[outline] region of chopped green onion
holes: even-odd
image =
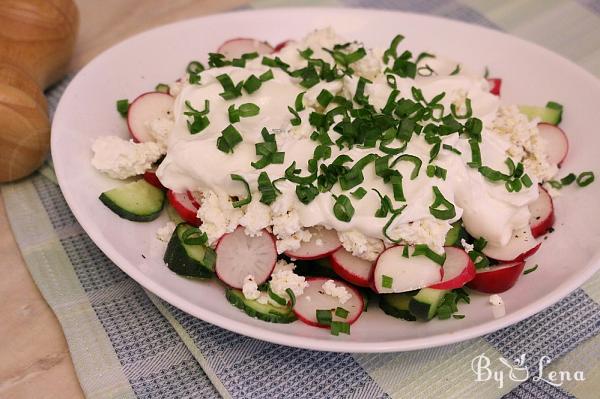
[[[453,204],[445,198],[437,186],[433,186],[434,201],[429,208],[431,214],[438,219],[443,220],[448,220],[454,218],[456,215],[455,208]]]
[[[155,86],[155,91],[158,92],[168,94],[170,89],[168,85],[163,83],[160,83]]]
[[[461,314],[454,314],[451,316],[455,319],[464,319],[465,317],[465,315]]]
[[[454,117],[458,119],[467,119],[471,117],[472,115],[472,109],[470,97],[465,99],[465,104],[466,110],[464,114],[458,114],[457,108],[455,104],[453,102],[451,105],[451,112]]]
[[[311,184],[305,185],[297,185],[295,189],[296,194],[300,202],[306,205],[310,203],[319,194],[319,190],[315,186]]]
[[[305,109],[305,107],[303,103],[303,100],[304,94],[307,92],[303,91],[296,96],[295,100],[294,107],[297,112],[299,112]]]
[[[121,99],[116,101],[116,108],[119,113],[122,117],[126,117],[128,113],[129,106],[129,102],[128,99]]]
[[[453,147],[449,144],[445,144],[441,147],[445,150],[451,151],[457,155],[461,155],[463,153]]]
[[[245,103],[240,105],[238,109],[241,118],[242,117],[250,117],[258,115],[260,111],[260,107],[255,104],[251,103]]]
[[[533,183],[530,177],[526,174],[525,174],[521,177],[521,181],[524,186],[528,188],[532,186],[533,184]]]
[[[337,336],[341,333],[348,334],[349,336],[350,332],[350,324],[346,322],[332,321],[331,324],[331,334],[335,336]]]
[[[239,111],[235,108],[235,104],[231,104],[228,108],[228,119],[231,124],[236,123],[240,121],[240,116]]]
[[[267,291],[270,298],[278,304],[283,306],[287,305],[287,300],[284,298],[273,292],[269,285],[268,291]]]
[[[323,88],[317,97],[317,102],[324,108],[326,108],[332,100],[334,97],[332,93],[327,90]]]
[[[244,81],[243,86],[244,90],[249,94],[251,94],[255,92],[260,88],[262,84],[262,79],[258,78],[253,74],[252,74]]]
[[[537,270],[537,269],[539,265],[536,264],[534,267],[527,269],[522,273],[525,275],[531,273]]]
[[[475,240],[473,244],[474,248],[474,250],[480,252],[486,247],[488,242],[487,241],[485,238],[481,237],[479,237],[479,238]]]
[[[270,69],[268,70],[259,76],[260,81],[264,83],[265,82],[274,79],[273,71]]]
[[[271,164],[281,164],[284,162],[285,154],[277,151],[277,145],[274,134],[270,134],[266,128],[263,128],[261,132],[264,142],[262,143],[256,143],[255,146],[256,155],[263,157],[256,162],[252,162],[251,165],[256,169],[261,169]]]
[[[197,61],[192,61],[187,65],[186,69],[186,73],[187,72],[190,74],[197,74],[205,70],[205,68],[201,62]]]
[[[379,157],[375,154],[367,154],[353,165],[351,169],[344,175],[340,177],[339,183],[343,191],[348,190],[360,184],[364,181],[364,177],[362,171],[368,164],[376,160]]]
[[[210,104],[208,99],[205,100],[204,110],[200,111],[194,108],[188,100],[185,101],[185,105],[189,110],[184,112],[184,115],[192,117],[192,121],[187,120],[187,125],[188,129],[191,134],[195,134],[200,132],[206,128],[210,123],[209,119],[205,116],[210,112]]]
[[[387,64],[390,58],[395,60],[397,57],[397,48],[400,42],[404,39],[403,35],[398,34],[398,35],[393,38],[388,49],[384,52],[383,56],[383,60],[384,64]]]
[[[318,324],[328,326],[330,326],[332,322],[332,310],[328,309],[317,309],[316,312],[316,317]]]
[[[341,307],[337,307],[335,311],[335,315],[341,318],[346,319],[349,314],[349,311]]]
[[[397,201],[406,201],[403,190],[403,177],[402,175],[398,173],[399,174],[395,174],[390,177],[390,182],[392,185],[393,192],[394,198]]]
[[[190,227],[186,229],[182,235],[182,240],[184,244],[189,245],[203,245],[207,243],[208,239],[206,233],[201,231],[196,227]]]
[[[293,161],[291,165],[285,170],[285,177],[290,181],[297,184],[311,184],[315,180],[317,176],[316,171],[312,172],[310,175],[302,177],[297,175],[300,173],[300,169],[296,169],[296,161]]]
[[[489,180],[492,181],[504,181],[508,180],[510,176],[486,166],[480,166],[478,169],[480,173],[481,174]]]
[[[217,140],[217,148],[223,152],[228,153],[233,153],[233,148],[238,144],[243,141],[242,137],[235,127],[230,124],[223,130],[221,136]]]
[[[338,196],[334,196],[335,200],[336,200],[333,209],[334,214],[337,219],[344,222],[350,222],[354,214],[355,210],[350,200],[347,196],[342,194]]]
[[[418,244],[413,247],[415,248],[411,256],[425,256],[436,263],[440,265],[444,264],[446,258],[446,254],[441,255],[437,253],[431,249],[425,244]]]
[[[461,68],[460,64],[457,64],[455,68],[450,74],[450,76],[456,75],[460,73]]]
[[[249,185],[245,179],[241,176],[236,174],[231,174],[230,176],[233,181],[238,181],[242,182],[245,188],[247,193],[247,197],[244,199],[239,200],[232,203],[233,208],[238,208],[244,205],[245,205],[249,204],[252,200],[252,196]]]
[[[382,230],[384,237],[388,239],[390,242],[399,243],[402,241],[399,239],[394,239],[389,236],[387,231],[393,222],[401,213],[406,207],[408,205],[403,205],[401,208],[397,209],[392,212],[392,216],[384,226]]]
[[[361,199],[367,194],[367,191],[362,187],[360,187],[355,190],[356,191],[351,192],[351,195],[356,198],[360,200]]]
[[[577,176],[573,173],[571,173],[566,176],[560,179],[560,183],[564,186],[572,184],[574,182],[575,182]]]
[[[289,106],[288,105],[288,109],[290,113],[294,116],[291,120],[290,118],[290,122],[293,126],[297,126],[301,124],[302,122],[302,121],[297,111],[291,107]]]
[[[406,161],[410,162],[414,164],[414,167],[410,177],[412,181],[413,180],[418,177],[419,173],[422,163],[421,159],[416,156],[408,154],[403,154],[398,157],[394,160],[390,166],[390,167],[394,167],[399,161]]]
[[[225,74],[221,74],[216,77],[222,87],[224,91],[218,94],[225,100],[230,100],[235,98],[241,96],[241,90],[243,85],[243,81],[235,85],[229,75]]]
[[[261,172],[257,180],[258,188],[259,192],[261,193],[261,197],[259,201],[267,205],[271,205],[275,200],[278,194],[278,190],[271,181],[267,173],[265,172]]]
[[[583,172],[577,177],[576,182],[580,187],[584,187],[590,184],[594,181],[595,177],[593,172],[591,171],[585,171],[587,172]]]
[[[296,297],[292,289],[290,288],[286,288],[286,292],[290,298],[291,306],[294,307],[296,303]]]
[[[393,280],[393,278],[386,275],[382,275],[382,279],[381,284],[383,288],[392,288]]]
[[[409,258],[409,248],[406,244],[403,249],[402,256],[405,258]]]

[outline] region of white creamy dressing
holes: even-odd
[[[184,85],[174,104],[175,124],[168,142],[168,153],[156,172],[163,185],[175,191],[213,191],[221,195],[246,196],[243,184],[230,179],[230,174],[240,174],[250,184],[254,202],[260,199],[256,181],[261,171],[266,171],[272,181],[283,176],[285,170],[294,160],[302,175],[307,175],[307,162],[312,156],[317,143],[308,138],[314,129],[307,122],[311,111],[323,111],[315,100],[321,89],[326,88],[334,94],[354,95],[359,77],[346,77],[342,81],[322,82],[307,91],[304,97],[305,110],[299,113],[303,124],[293,127],[289,121],[293,116],[288,110],[288,106],[294,107],[296,96],[305,89],[299,85],[299,80],[274,67],[274,79],[264,82],[258,91],[227,101],[218,96],[224,90],[215,77],[227,72],[235,84],[253,74],[257,76],[269,69],[258,58],[247,63],[245,68],[225,67],[201,72],[201,85]],[[447,231],[450,223],[461,218],[470,234],[483,238],[496,245],[506,245],[513,230],[528,224],[529,216],[527,205],[538,197],[537,180],[532,174],[533,185],[516,193],[509,193],[502,183],[489,182],[476,170],[466,165],[471,159],[471,151],[466,137],[453,134],[442,137],[442,143],[451,145],[462,152],[461,156],[443,148],[433,163],[447,169],[447,180],[427,177],[426,172],[431,147],[422,136],[413,134],[405,153],[417,156],[423,161],[419,175],[415,180],[409,179],[414,165],[403,160],[395,166],[404,177],[403,184],[407,207],[388,229],[390,236],[410,222],[433,218],[428,207],[434,202],[432,187],[437,186],[446,198],[456,206],[456,216],[453,220],[439,221]],[[463,112],[466,96],[472,101],[473,116],[480,118],[484,125],[480,147],[484,165],[506,173],[508,169],[505,163],[510,142],[488,129],[498,110],[499,98],[490,93],[486,79],[463,70],[455,76],[437,75],[413,79],[396,77],[401,97],[411,98],[411,87],[420,88],[428,101],[441,92],[447,92],[442,102],[447,113],[453,101]],[[381,202],[373,187],[393,199],[392,187],[376,175],[373,161],[363,169],[364,183],[344,193],[349,196],[356,211],[350,222],[341,222],[333,213],[334,198],[331,194],[339,195],[343,192],[337,183],[330,192],[322,193],[306,206],[295,195],[296,184],[287,181],[277,182],[277,187],[297,211],[303,227],[321,225],[341,232],[355,230],[367,236],[385,239],[382,230],[389,217],[377,219],[374,215]],[[241,119],[235,126],[244,139],[230,155],[220,151],[215,144],[222,130],[229,125],[227,108],[232,104],[238,105],[252,102],[260,107],[260,115]],[[288,45],[279,55],[293,70],[305,65],[305,61],[296,54],[310,45],[315,51],[314,57],[332,60],[321,48],[345,42],[326,31],[319,36],[320,30],[301,42]],[[278,150],[285,152],[284,164],[272,164],[263,169],[255,169],[250,164],[259,159],[255,152],[255,143],[262,142],[261,131],[264,126],[276,135]],[[210,101],[209,127],[194,136],[188,131],[185,101],[189,101],[198,110],[204,109],[205,99]],[[391,90],[380,72],[372,82],[364,88],[370,102],[378,111],[384,106]],[[333,144],[331,158],[324,162],[329,165],[340,153],[348,154],[353,160],[348,166],[370,153],[386,155],[375,148],[340,149]],[[452,71],[457,63],[439,57],[429,60],[437,70]],[[360,201],[348,194],[358,187],[366,188],[367,193]],[[382,71],[386,67],[376,61],[360,60],[371,68],[375,65]],[[340,136],[331,129],[328,133],[334,142]],[[394,208],[402,205],[394,201]],[[330,104],[326,111],[335,106]],[[375,58],[371,52],[368,57]]]

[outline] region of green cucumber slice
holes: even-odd
[[[231,304],[240,309],[250,316],[265,321],[275,323],[290,323],[296,320],[296,317],[290,307],[286,306],[276,306],[269,304],[262,304],[254,300],[246,299],[242,291],[231,288],[226,288],[226,298]]]
[[[386,294],[380,295],[379,307],[387,314],[394,317],[409,321],[415,321],[416,317],[409,311],[409,304],[415,293],[416,292],[410,293],[402,293]]]
[[[189,245],[184,243],[182,238],[184,233],[189,229],[198,229],[185,223],[180,223],[176,228],[168,244],[163,260],[172,271],[178,274],[191,277],[204,278],[211,278],[213,275],[216,256],[215,251],[210,247],[203,245]]]
[[[432,319],[436,314],[438,308],[444,296],[449,290],[444,290],[429,288],[423,288],[413,297],[411,299],[409,303],[409,310],[417,319],[425,321]]]
[[[160,215],[165,203],[165,193],[158,188],[141,179],[110,190],[102,193],[99,197],[100,201],[120,217],[128,220],[140,222],[146,222],[154,220]]]
[[[524,114],[531,120],[535,118],[539,118],[541,122],[543,122],[555,125],[559,124],[562,118],[562,109],[555,108],[523,105],[518,106],[520,112]]]

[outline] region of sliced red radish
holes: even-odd
[[[356,257],[343,248],[340,248],[331,255],[331,263],[334,271],[343,279],[353,284],[364,287],[369,287],[374,266],[373,262]]]
[[[429,288],[442,289],[452,289],[461,288],[475,277],[476,270],[473,262],[467,253],[462,249],[454,247],[445,247],[446,258],[443,267],[444,272],[442,281],[431,286]]]
[[[278,53],[280,51],[290,43],[294,41],[291,40],[285,40],[285,41],[278,43],[274,48],[272,52],[274,53]]]
[[[332,280],[337,287],[344,287],[351,296],[343,305],[338,298],[325,293],[323,286],[329,279],[321,277],[310,277],[305,280],[309,284],[304,290],[303,294],[296,298],[296,303],[293,310],[298,319],[307,324],[312,326],[328,328],[330,326],[319,324],[316,315],[316,310],[332,310],[332,321],[346,322],[351,324],[356,321],[363,312],[364,304],[362,295],[354,288],[348,284],[338,280]],[[349,312],[346,318],[342,318],[334,314],[338,306]]]
[[[409,257],[403,257],[405,246],[395,246],[384,251],[377,259],[373,275],[373,284],[377,293],[396,293],[410,291],[432,285],[441,281],[443,272],[441,266],[425,256],[411,256],[414,251],[414,247],[408,247]]]
[[[160,181],[156,175],[155,170],[148,170],[144,173],[143,177],[147,182],[156,187],[161,189],[165,189],[165,188]]]
[[[176,193],[171,190],[167,190],[167,197],[170,203],[180,216],[188,223],[195,226],[200,226],[203,222],[196,216],[199,208],[195,207],[191,200],[188,198],[187,192],[183,193]]]
[[[475,278],[467,284],[467,286],[478,291],[491,294],[504,292],[514,286],[516,282],[522,274],[525,265],[525,261],[514,261],[516,262],[505,263],[477,270]]]
[[[330,230],[323,228],[310,228],[309,230],[312,235],[310,241],[301,243],[300,247],[296,249],[286,251],[285,254],[291,258],[305,260],[311,260],[323,258],[328,256],[340,248],[342,245],[335,230]]]
[[[127,117],[128,129],[135,142],[143,142],[154,141],[150,131],[148,123],[160,117],[167,117],[172,112],[174,98],[168,94],[159,92],[148,92],[137,97],[129,106]]]
[[[498,78],[488,78],[487,80],[490,86],[490,88],[489,92],[497,96],[500,96],[501,87],[502,81],[502,79]]]
[[[547,123],[540,123],[537,125],[540,137],[545,145],[548,162],[560,166],[566,157],[569,149],[569,144],[567,136],[564,131],[557,126]]]
[[[217,52],[226,56],[226,58],[232,59],[241,57],[243,54],[256,52],[259,54],[269,54],[273,52],[273,48],[270,44],[255,39],[247,38],[234,38],[236,39],[231,39],[223,43],[217,50]]]
[[[198,210],[200,207],[200,201],[201,203],[200,193],[196,192],[193,192],[188,190],[187,193],[187,195],[191,202],[193,206],[197,208]]]
[[[245,234],[243,227],[239,226],[233,232],[226,234],[220,238],[216,248],[216,256],[215,271],[219,279],[229,286],[238,289],[242,289],[244,280],[248,275],[252,275],[257,284],[262,284],[269,278],[274,268],[277,258],[277,254],[274,237],[268,231],[264,230],[260,236],[251,237]]]
[[[482,252],[487,256],[493,259],[503,262],[510,262],[523,260],[532,255],[538,250],[541,245],[541,242],[537,242],[532,234],[531,230],[528,225],[526,228],[514,231],[512,236],[507,245],[503,246],[496,246],[489,243],[483,248]]]
[[[544,234],[553,226],[555,219],[553,200],[546,190],[540,185],[539,187],[539,196],[533,203],[529,204],[529,210],[531,214],[530,221],[530,226],[533,237],[538,237]]]

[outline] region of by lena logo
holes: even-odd
[[[492,362],[485,354],[481,354],[473,359],[470,366],[475,374],[475,381],[496,381],[499,389],[503,388],[505,383],[506,379],[516,382],[522,382],[526,381],[531,377],[532,382],[545,382],[556,387],[561,386],[567,381],[585,381],[584,371],[550,371],[546,372],[545,367],[550,363],[551,358],[547,356],[540,357],[537,362],[538,369],[537,374],[531,375],[530,371],[526,363],[527,358],[525,354],[521,354],[519,357],[515,358],[513,363],[503,357],[498,358],[499,365],[492,367]]]

